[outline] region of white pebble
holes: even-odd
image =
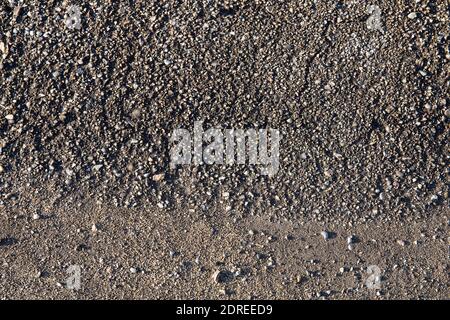
[[[329,239],[329,233],[325,231],[322,231],[321,234],[324,239],[327,240]]]

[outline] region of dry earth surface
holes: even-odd
[[[228,0],[31,1],[0,1],[0,299],[171,299],[449,299],[449,292],[449,69],[449,4],[441,0],[399,1]],[[272,177],[261,175],[259,165],[200,165],[170,166],[171,132],[179,127],[191,130],[195,121],[203,121],[204,128],[275,128],[282,134],[278,172]],[[80,290],[68,289],[73,271],[80,270]]]

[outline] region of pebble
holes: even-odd
[[[330,236],[329,234],[330,233],[326,231],[322,231],[321,234],[322,237],[326,240],[328,240]]]
[[[406,242],[402,240],[397,240],[397,244],[399,244],[401,246],[405,246],[406,244]]]
[[[93,166],[93,170],[97,171],[101,169],[103,166],[104,165],[101,164]]]
[[[6,115],[5,118],[6,120],[13,121],[14,119],[14,115],[10,114]]]
[[[175,251],[170,251],[169,254],[172,259],[174,257],[177,256],[177,252]]]
[[[214,281],[218,283],[225,283],[230,282],[233,280],[234,276],[230,271],[224,270],[218,270],[214,272],[212,278],[213,276]]]
[[[5,43],[1,41],[0,42],[0,50],[3,56],[4,55],[5,55],[7,50],[6,47]]]
[[[417,17],[417,13],[416,12],[413,12],[409,13],[407,17],[410,19],[415,19]]]
[[[352,236],[347,237],[347,244],[353,244],[355,240],[355,236],[354,235],[350,235]]]
[[[130,267],[130,272],[134,274],[138,272],[138,270],[136,268],[132,267],[131,269]]]
[[[157,174],[152,177],[153,181],[158,182],[163,180],[165,176],[165,174],[163,173],[159,174]]]
[[[33,220],[38,220],[42,217],[37,213],[33,214],[33,218],[32,216]]]

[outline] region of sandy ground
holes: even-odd
[[[394,224],[372,222],[355,224],[340,222],[328,224],[302,219],[295,222],[275,223],[263,218],[256,218],[233,221],[226,212],[218,212],[217,217],[192,219],[187,211],[167,212],[158,210],[148,211],[109,208],[102,206],[67,202],[65,206],[55,210],[40,220],[33,220],[20,214],[9,213],[1,216],[2,234],[10,235],[10,242],[0,247],[0,297],[7,299],[271,299],[449,299],[448,228],[448,215],[438,211],[435,218]],[[67,281],[72,274],[67,272],[72,265],[80,266],[81,286],[78,290],[67,289]],[[380,279],[378,288],[368,288],[368,282],[377,270],[369,266],[378,266]],[[319,234],[325,229],[335,234],[326,240]],[[355,242],[350,250],[346,241],[349,235],[355,235]]]

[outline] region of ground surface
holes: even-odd
[[[364,298],[449,298],[448,232],[449,224],[448,180],[449,98],[449,10],[444,1],[350,1],[165,1],[25,1],[1,1],[0,13],[0,298],[315,298],[319,299]],[[177,128],[192,129],[195,121],[203,121],[205,128],[275,128],[281,132],[280,169],[274,177],[262,176],[257,165],[193,165],[170,168],[170,133]],[[68,290],[66,270],[72,266],[81,267],[81,290]],[[67,17],[73,15],[70,4],[80,7],[80,24],[67,24]],[[367,288],[376,265],[378,288]],[[350,248],[346,239],[354,235]]]

